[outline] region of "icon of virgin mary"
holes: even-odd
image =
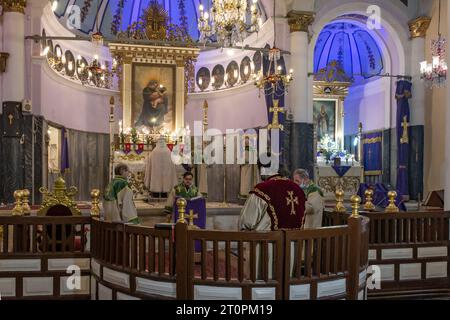
[[[164,121],[164,117],[168,111],[168,103],[167,90],[164,86],[159,84],[157,80],[151,80],[143,90],[143,100],[144,100],[141,114],[135,124],[135,128],[136,127],[144,126],[154,128],[160,127]]]

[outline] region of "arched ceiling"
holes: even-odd
[[[384,72],[384,65],[382,51],[369,30],[364,24],[351,19],[357,18],[361,21],[361,17],[345,16],[331,22],[324,27],[319,36],[315,47],[314,56],[314,72],[318,72],[321,69],[326,67],[331,61],[335,60],[339,62],[348,76],[355,78],[361,77],[367,79]]]
[[[83,34],[88,34],[97,31],[97,25],[104,36],[109,38],[115,36],[114,25],[121,31],[126,30],[126,28],[134,22],[138,21],[143,11],[153,0],[58,0],[58,5],[54,13],[62,22],[70,5],[77,5],[81,10],[83,19],[80,30],[76,30],[75,33],[80,32]],[[187,28],[192,38],[196,41],[200,36],[197,28],[198,14],[198,6],[202,3],[206,9],[210,9],[212,0],[157,0],[169,14],[170,19],[170,23],[181,25],[183,20],[186,21]],[[263,22],[267,19],[262,3],[258,2]]]

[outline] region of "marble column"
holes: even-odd
[[[411,73],[413,86],[412,87],[412,97],[410,100],[410,113],[411,113],[409,130],[410,140],[409,167],[408,167],[410,199],[417,200],[419,197],[424,198],[423,192],[424,160],[424,135],[425,113],[425,106],[426,90],[425,85],[420,78],[420,63],[426,59],[425,54],[426,45],[425,40],[426,32],[431,22],[431,18],[422,16],[409,22],[409,26],[411,43]]]
[[[2,76],[2,100],[5,105],[20,105],[25,96],[25,14],[26,0],[5,0],[2,2],[3,10],[2,25],[3,39],[3,51],[9,54],[6,69]],[[20,110],[13,112],[10,108],[8,117],[12,117],[9,123],[15,121],[14,125],[17,130],[16,134],[7,133],[7,129],[1,128],[0,145],[1,146],[0,157],[2,160],[0,164],[0,171],[5,179],[0,179],[0,202],[10,203],[14,201],[13,194],[14,190],[20,189],[24,189],[24,135],[22,135],[24,128],[24,120],[21,114]],[[4,119],[2,119],[2,126],[9,122]],[[3,113],[2,118],[7,117]]]
[[[445,180],[445,194],[444,196],[445,210],[450,210],[450,108],[447,106],[450,102],[450,86],[447,82],[446,89],[446,103],[447,107],[444,109],[446,110],[445,121],[446,125],[445,126],[445,164],[444,168]],[[450,34],[450,5],[447,5],[447,34]]]
[[[309,55],[309,35],[308,31],[309,27],[314,21],[314,13],[302,11],[291,11],[287,13],[288,22],[290,29],[290,49],[291,53],[290,60],[291,67],[294,71],[294,80],[289,89],[289,107],[292,111],[292,122],[288,127],[290,128],[289,137],[289,145],[285,149],[289,156],[290,171],[298,168],[306,168],[312,176],[313,172],[314,160],[312,110],[309,108],[312,90],[309,85],[308,72],[309,59],[313,59]]]

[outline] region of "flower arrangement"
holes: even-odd
[[[336,143],[327,133],[319,142],[318,145],[318,150],[321,155],[328,161],[331,160],[332,157],[338,150]]]

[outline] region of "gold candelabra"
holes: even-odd
[[[179,198],[176,203],[178,208],[178,218],[177,223],[181,223],[185,224],[186,222],[185,215],[186,211],[187,201],[183,198]]]

